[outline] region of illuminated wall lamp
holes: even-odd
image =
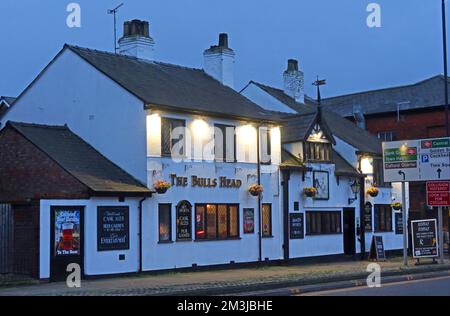
[[[353,195],[354,193],[354,198],[349,198],[348,200],[348,204],[350,205],[357,200],[357,196],[359,192],[361,187],[359,182],[360,181],[356,180],[350,185]]]

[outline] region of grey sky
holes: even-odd
[[[229,32],[231,47],[236,51],[236,88],[241,88],[251,79],[279,87],[288,58],[297,58],[305,74],[307,94],[315,96],[311,83],[317,74],[328,79],[328,84],[323,90],[323,96],[328,96],[411,83],[442,72],[441,15],[440,0],[232,0],[225,1],[209,0],[57,0],[0,0],[0,28],[1,36],[0,63],[0,95],[18,95],[66,43],[109,51],[113,51],[112,17],[106,14],[106,10],[120,3],[125,3],[119,14],[119,35],[122,33],[122,21],[137,18],[150,20],[151,34],[156,42],[156,58],[162,61],[194,67],[202,67],[202,51],[216,43],[220,32]],[[66,6],[71,2],[78,2],[82,9],[82,28],[72,30],[66,26]],[[380,3],[382,10],[382,28],[368,28],[366,24],[366,5],[372,2]]]

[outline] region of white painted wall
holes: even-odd
[[[145,168],[146,164],[146,118],[143,103],[68,49],[66,49],[43,74],[41,78],[16,102],[14,107],[2,118],[2,127],[9,120],[14,121],[54,125],[68,124],[69,128],[114,162],[145,184],[146,178]]]
[[[293,114],[296,114],[297,112],[264,91],[253,83],[251,83],[240,93],[242,94],[255,103],[267,110],[282,112]]]
[[[50,277],[50,230],[51,206],[84,206],[84,240],[82,241],[84,249],[84,273],[89,276],[107,274],[137,272],[139,267],[139,239],[138,232],[139,200],[135,198],[128,198],[123,202],[118,202],[118,198],[93,198],[89,200],[40,200],[40,270],[39,275],[42,280]],[[129,216],[130,246],[129,250],[109,251],[97,251],[97,208],[100,206],[129,206]],[[121,254],[125,255],[125,260],[121,261],[118,259]]]

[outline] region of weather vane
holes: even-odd
[[[326,85],[326,79],[319,79],[319,76],[317,76],[317,80],[313,82],[313,85],[317,87],[317,98],[318,104],[320,107],[321,103],[320,86],[325,85]]]

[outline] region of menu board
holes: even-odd
[[[374,235],[372,239],[369,258],[374,260],[381,261],[379,260],[384,261],[386,260],[386,256],[384,246],[383,237],[381,236],[376,236]]]
[[[398,235],[402,235],[403,233],[403,213],[395,213],[395,234]]]
[[[177,240],[192,240],[192,208],[191,204],[187,201],[183,201],[178,204],[176,209],[177,211],[176,217],[177,231]]]
[[[368,201],[365,205],[364,211],[364,215],[365,231],[368,232],[372,231],[373,228],[372,223],[372,204],[369,202]]]
[[[244,234],[253,234],[255,230],[254,217],[254,209],[252,208],[245,208],[243,211]]]
[[[117,206],[106,206],[104,207],[98,207],[97,216],[97,245],[98,251],[125,250],[129,249],[129,207]]]
[[[290,213],[290,224],[289,228],[290,234],[290,239],[303,239],[304,237],[304,214],[302,213]]]
[[[412,234],[413,242],[413,258],[429,258],[438,257],[437,227],[437,223],[436,219],[429,219],[425,220],[411,221]]]

